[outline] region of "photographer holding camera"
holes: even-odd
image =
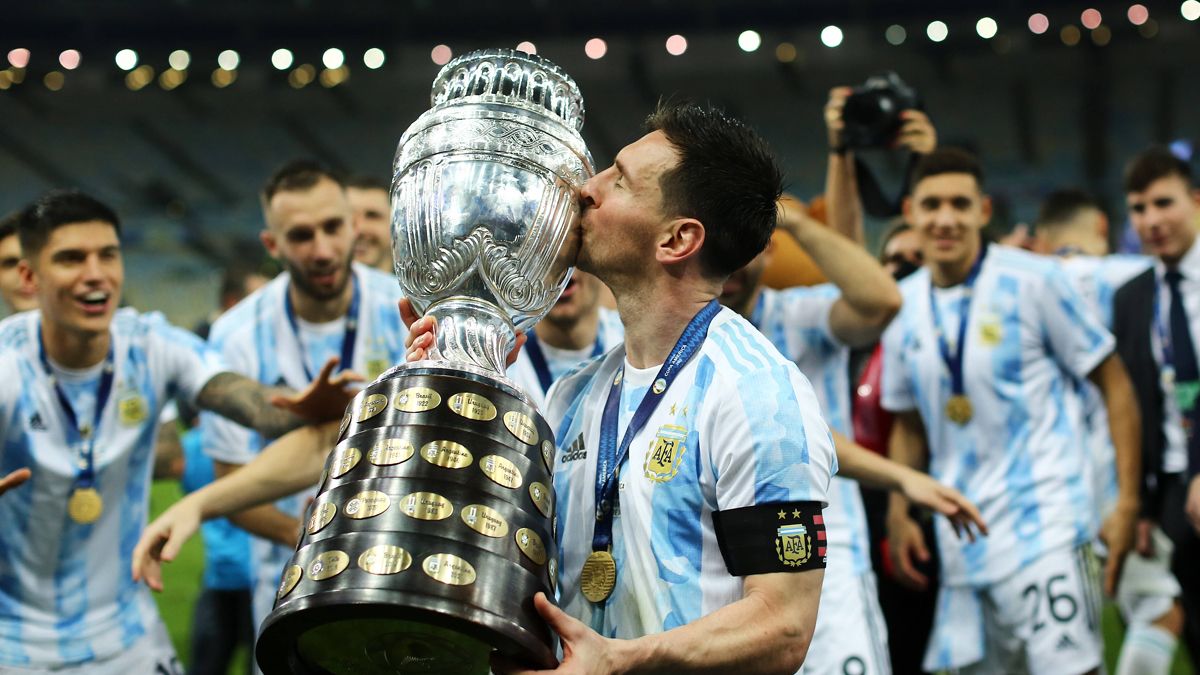
[[[935,151],[938,136],[915,91],[893,73],[870,78],[859,87],[841,86],[831,89],[824,111],[829,144],[826,190],[828,223],[838,231],[865,246],[864,210],[879,218],[899,215],[902,193],[893,200],[885,199],[871,171],[857,154],[862,150],[907,150],[910,154],[902,190],[907,190],[908,174],[918,157]],[[931,590],[912,590],[897,583],[883,562],[889,557],[878,550],[886,544],[884,522],[887,506],[886,492],[864,488],[863,499],[869,525],[872,556],[878,575],[879,599],[889,635],[887,646],[894,673],[919,672],[932,623],[936,596]],[[871,448],[881,448],[886,456],[892,417],[880,407],[881,352],[877,344],[855,354],[851,371],[856,385],[852,391],[855,440]],[[924,262],[915,246],[891,246],[915,238],[911,230],[895,229],[884,238],[885,258],[897,257],[894,274],[898,281]],[[937,560],[932,555],[918,566],[936,587]],[[932,536],[932,525],[926,520],[927,536]]]
[[[863,200],[872,216],[887,217],[899,214],[899,198],[886,204],[873,175],[854,155],[854,150],[873,149],[906,149],[915,155],[928,154],[938,147],[936,130],[924,112],[917,94],[893,72],[882,76],[869,78],[864,85],[857,87],[841,86],[832,88],[824,112],[830,149],[825,193],[828,206],[828,222],[836,230],[860,243],[866,244],[863,222]],[[858,173],[864,173],[861,193]]]

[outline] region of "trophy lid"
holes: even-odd
[[[536,55],[510,49],[487,49],[470,52],[454,59],[443,67],[434,81],[431,96],[432,105],[438,106],[456,101],[485,97],[488,101],[543,108],[576,131],[582,128],[585,115],[583,99],[577,84],[569,75],[552,62]]]

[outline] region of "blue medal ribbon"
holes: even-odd
[[[527,340],[525,344],[525,349],[537,376],[543,393],[547,393],[553,383],[553,377],[543,350],[534,330],[530,330],[527,334]],[[598,325],[597,335],[590,358],[595,358],[603,353],[603,346],[601,340],[600,330]]]
[[[346,322],[340,357],[339,370],[351,369],[355,349],[360,298],[359,286],[357,277],[351,268],[350,273],[353,286],[352,296],[346,317]],[[300,336],[300,332],[289,289],[285,289],[285,312],[297,343],[301,364],[310,383],[316,376],[311,372]]]
[[[987,253],[988,244],[984,242],[981,250],[963,283],[964,289],[964,296],[960,305],[960,320],[958,328],[957,348],[955,352],[951,351],[943,329],[937,302],[934,293],[934,285],[930,284],[929,298],[935,333],[937,337],[940,354],[949,371],[951,378],[951,395],[961,395],[965,393],[963,366],[967,329],[974,284],[978,276]]]
[[[76,483],[76,488],[91,488],[95,482],[94,450],[102,416],[113,387],[114,377],[114,359],[113,340],[110,334],[109,349],[103,364],[97,391],[93,419],[90,427],[81,426],[77,415],[68,398],[55,377],[47,354],[40,323],[38,324],[39,359],[53,387],[62,411],[68,422],[67,433],[68,443],[79,450]]]
[[[611,547],[613,521],[616,504],[615,497],[619,468],[626,459],[633,439],[645,425],[679,373],[695,354],[706,338],[712,320],[722,308],[715,298],[692,318],[658,372],[651,388],[647,391],[635,412],[618,446],[618,423],[624,366],[619,369],[611,385],[602,415],[597,463],[595,497],[596,519],[592,547],[594,551],[607,550]]]

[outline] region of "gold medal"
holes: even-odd
[[[96,522],[100,517],[103,511],[103,501],[98,491],[90,487],[77,487],[70,496],[68,503],[68,515],[75,522],[79,524],[90,524]]]
[[[580,574],[580,583],[584,597],[593,603],[601,603],[609,597],[614,589],[617,570],[615,560],[609,551],[593,551],[584,562]]]
[[[949,419],[959,425],[964,425],[972,419],[973,415],[973,407],[968,397],[964,394],[956,394],[951,396],[946,406],[946,413]]]

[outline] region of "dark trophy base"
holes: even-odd
[[[532,598],[539,590],[552,598],[556,580],[551,469],[554,448],[550,428],[523,396],[500,382],[449,368],[399,368],[361,391],[349,408],[296,553],[283,573],[274,611],[265,620],[255,649],[258,662],[265,675],[383,675],[416,673],[487,674],[492,650],[539,668],[555,666],[556,638],[534,610]]]

